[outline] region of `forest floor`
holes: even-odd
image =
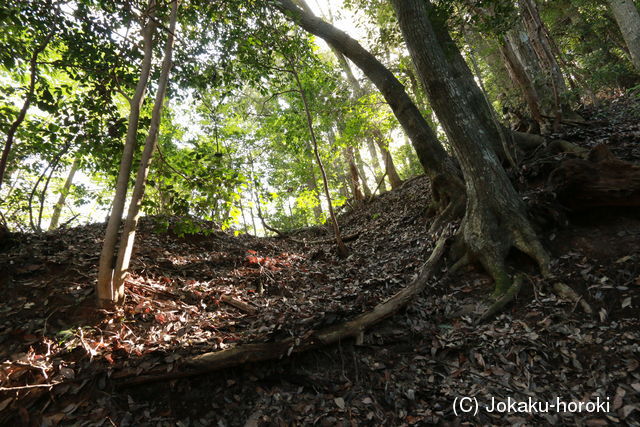
[[[159,231],[159,220],[145,217],[141,224],[124,306],[114,312],[95,310],[93,290],[105,224],[97,224],[39,234],[15,234],[0,247],[0,425],[177,425],[181,426],[344,425],[507,424],[511,425],[576,424],[596,426],[620,423],[640,426],[640,214],[632,209],[610,208],[568,215],[566,224],[547,223],[540,233],[553,258],[553,278],[541,279],[527,260],[514,255],[511,265],[528,273],[521,294],[501,315],[476,326],[493,286],[489,277],[473,264],[453,274],[441,269],[426,289],[399,313],[365,332],[363,343],[350,340],[273,360],[243,365],[193,377],[180,378],[182,363],[196,355],[251,343],[269,343],[292,337],[304,340],[317,330],[346,321],[376,306],[410,283],[436,244],[428,234],[429,180],[419,177],[339,218],[345,235],[359,233],[348,245],[352,255],[339,260],[332,245],[312,242],[328,235],[307,230],[287,238],[260,238],[223,232],[209,224],[209,232],[177,236],[177,219],[170,219],[169,232]],[[640,164],[640,101],[621,97],[600,108],[581,113],[596,126],[564,128],[561,137],[587,149],[605,143],[618,158]],[[606,402],[606,412],[490,413],[481,408],[477,415],[455,416],[454,399],[465,396],[476,397],[482,406],[496,400],[555,402],[556,397],[568,402]],[[522,190],[529,195],[540,190],[549,171],[567,156],[563,154],[528,168]],[[553,291],[556,282],[570,286],[582,299],[574,301]],[[137,385],[138,377],[156,381]]]

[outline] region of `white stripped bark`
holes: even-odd
[[[143,29],[143,46],[144,54],[141,66],[140,76],[133,97],[130,102],[130,109],[127,133],[119,170],[114,198],[107,226],[99,263],[98,279],[96,286],[96,292],[99,306],[106,308],[113,304],[115,296],[115,290],[112,285],[115,250],[128,188],[128,184],[136,143],[140,112],[143,102],[150,73],[153,53],[153,36],[156,26],[154,18],[155,0],[150,0],[148,6],[149,16],[147,16],[147,22]]]
[[[172,65],[172,57],[178,11],[180,0],[173,0],[171,8],[170,21],[158,86],[151,118],[149,133],[146,139],[129,207],[126,221],[120,241],[118,255],[113,277],[113,286],[115,290],[115,301],[120,302],[124,297],[124,280],[128,270],[134,244],[137,225],[141,206],[144,195],[149,169],[157,142],[165,97]]]

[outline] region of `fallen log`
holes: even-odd
[[[574,159],[566,160],[549,175],[548,188],[555,193],[558,201],[565,207],[575,211],[585,210],[595,207],[635,207],[640,206],[640,166],[617,158],[611,153],[605,145],[599,145],[590,152],[587,160]]]
[[[112,377],[120,388],[143,384],[195,376],[227,368],[239,366],[248,363],[279,359],[316,348],[336,343],[351,338],[359,339],[364,331],[396,313],[405,306],[428,285],[429,281],[436,272],[444,253],[448,236],[443,233],[436,245],[429,258],[422,267],[417,277],[411,283],[384,302],[380,303],[372,310],[362,314],[351,320],[341,324],[310,333],[303,337],[291,337],[275,343],[242,344],[230,349],[206,353],[184,360],[171,372],[167,372],[166,365],[144,375],[138,375],[134,372],[114,373]]]

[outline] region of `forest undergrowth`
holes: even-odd
[[[0,424],[7,425],[346,425],[418,425],[469,421],[480,424],[640,424],[640,324],[640,214],[631,208],[603,208],[571,213],[548,201],[547,175],[572,154],[560,154],[542,159],[521,159],[522,173],[518,184],[552,259],[552,277],[542,279],[527,259],[514,252],[508,261],[512,267],[525,272],[521,293],[501,314],[478,325],[494,284],[478,265],[471,264],[453,273],[448,258],[424,291],[399,313],[366,331],[361,338],[299,352],[294,347],[313,339],[315,332],[338,325],[374,308],[410,283],[434,248],[435,238],[428,233],[431,216],[428,178],[420,176],[339,217],[351,256],[341,260],[331,242],[321,242],[331,234],[322,228],[300,230],[285,237],[259,238],[222,231],[211,223],[202,223],[203,233],[179,235],[180,218],[145,217],[141,222],[124,304],[115,311],[96,310],[94,287],[105,223],[38,234],[13,234],[0,242],[0,331]],[[603,144],[619,159],[640,165],[640,102],[631,96],[612,100],[601,108],[582,111],[586,124],[565,126],[560,134],[550,136],[589,150]],[[481,414],[458,419],[453,412],[453,400],[460,396],[474,396],[487,404],[490,398],[581,401],[609,398],[609,413]],[[211,373],[194,375],[186,367],[196,356],[249,344],[277,343],[289,339],[295,343],[287,353],[261,363],[234,361]],[[168,231],[162,230],[161,221],[169,222]]]

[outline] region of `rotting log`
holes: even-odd
[[[574,159],[566,160],[549,175],[548,188],[555,193],[558,201],[565,207],[573,211],[579,211],[597,207],[635,207],[640,206],[640,166],[617,158],[613,155],[605,145],[600,145],[591,150],[587,160]]]
[[[136,375],[135,371],[114,372],[111,378],[115,380],[119,388],[194,376],[249,363],[280,359],[294,354],[329,345],[351,338],[359,339],[367,329],[396,313],[411,302],[415,296],[422,292],[436,273],[445,252],[448,233],[443,233],[437,242],[429,258],[422,267],[418,275],[410,284],[370,311],[362,314],[347,322],[310,333],[302,337],[293,337],[272,343],[244,344],[229,349],[201,354],[185,360],[171,372],[167,372],[167,366],[162,366],[144,375]]]

